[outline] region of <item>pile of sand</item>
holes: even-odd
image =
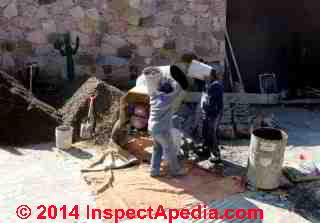
[[[120,99],[124,94],[123,92],[116,88],[99,79],[92,77],[87,80],[73,95],[63,106],[60,110],[59,110],[63,117],[63,121],[65,124],[72,125],[74,129],[74,140],[78,140],[80,136],[81,123],[85,121],[87,118],[89,108],[90,96],[95,96],[94,107],[94,139],[93,139],[96,144],[107,144],[114,124],[118,118],[119,114]]]

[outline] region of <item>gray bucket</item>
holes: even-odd
[[[62,149],[69,149],[72,145],[73,127],[69,126],[62,125],[57,127],[56,127],[55,131],[56,139],[56,147]]]
[[[258,128],[253,131],[251,135],[250,147],[250,151],[248,161],[248,170],[247,175],[249,184],[257,188],[262,189],[269,190],[278,188],[280,184],[280,180],[282,169],[283,162],[284,158],[284,153],[288,140],[288,135],[283,131],[278,129],[272,128]]]

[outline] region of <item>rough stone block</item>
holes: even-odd
[[[113,47],[116,48],[120,48],[126,45],[127,45],[127,41],[120,37],[115,35],[108,35],[104,37],[103,42],[107,44],[109,44]]]
[[[5,10],[3,12],[4,17],[7,17],[5,18],[10,19],[18,15],[18,10],[15,2],[14,2],[10,4],[5,8]]]
[[[144,17],[139,19],[139,26],[144,27],[152,27],[155,22],[155,18],[154,16],[150,16],[148,17]]]
[[[57,29],[55,22],[52,20],[50,20],[50,21],[42,23],[43,31],[47,34],[54,33],[58,30]]]
[[[222,138],[227,139],[234,139],[236,137],[234,129],[232,125],[220,125],[219,130],[222,137]]]
[[[15,50],[16,49],[16,45],[14,41],[8,40],[1,42],[1,51],[4,52],[11,52]]]
[[[168,10],[168,11],[161,12],[155,15],[154,20],[154,25],[168,26],[172,24],[172,21],[174,17],[175,16],[173,12]]]
[[[154,40],[153,45],[155,48],[162,48],[165,42],[165,39],[156,39],[158,40]]]
[[[62,3],[64,8],[68,8],[73,6],[74,4],[74,0],[63,0]]]
[[[37,19],[44,19],[49,17],[49,13],[47,9],[43,6],[41,6],[38,10],[36,16]]]
[[[163,27],[158,27],[160,26],[156,27],[155,27],[147,30],[147,34],[151,36],[151,37],[158,38],[164,35],[165,35],[167,30]]]
[[[0,7],[2,8],[7,6],[11,1],[12,0],[1,0],[0,3]]]
[[[176,48],[178,52],[192,52],[194,49],[194,41],[191,39],[187,38],[183,36],[180,36],[176,41]]]
[[[139,45],[143,45],[143,38],[138,36],[130,36],[129,38],[128,36],[128,41],[130,44]]]
[[[103,65],[114,65],[118,66],[127,65],[129,64],[129,61],[127,59],[119,57],[111,56],[99,56],[97,59],[97,64],[102,66]]]
[[[116,55],[117,51],[117,49],[109,44],[107,44],[103,43],[101,46],[100,50],[101,54],[106,55]]]
[[[174,40],[169,40],[165,42],[163,48],[169,50],[177,49],[176,48],[176,44]]]
[[[51,4],[57,1],[58,0],[40,0],[37,2],[41,5],[44,5]]]
[[[124,46],[120,48],[118,48],[117,53],[118,56],[120,57],[127,58],[131,58],[131,56],[135,47],[130,45],[125,45],[127,46]]]
[[[207,32],[212,30],[212,26],[211,25],[210,20],[202,18],[199,18],[197,22],[197,26],[198,32]]]
[[[183,24],[187,26],[191,26],[195,25],[196,20],[195,16],[188,14],[183,14],[185,15],[181,15],[180,17]]]
[[[82,53],[78,55],[75,58],[75,62],[80,65],[85,65],[90,66],[94,64],[95,64],[96,61],[95,60],[94,56],[90,54],[84,53]]]
[[[33,51],[32,47],[32,43],[28,41],[24,40],[19,40],[16,44],[16,53],[26,54],[27,55],[31,55]]]
[[[118,0],[114,1],[111,1],[109,5],[111,9],[116,10],[119,12],[123,12],[129,8],[130,6],[128,0]]]
[[[213,32],[213,37],[214,35],[215,39],[220,40],[224,40],[225,36],[224,35],[224,31],[217,31]]]
[[[103,72],[106,76],[107,75],[112,73],[112,65],[104,65],[102,66]]]
[[[43,31],[39,30],[37,31],[35,31],[28,34],[27,39],[29,41],[33,43],[39,44],[43,44],[46,43],[47,39],[45,33]]]
[[[130,7],[137,9],[139,9],[141,6],[141,0],[129,0],[129,3]]]
[[[139,55],[144,57],[148,57],[152,56],[153,52],[153,48],[152,47],[140,46],[138,47],[138,51],[137,51]]]
[[[251,131],[251,127],[249,123],[236,123],[236,134],[239,136],[246,137],[250,137]]]
[[[79,24],[79,28],[81,32],[89,34],[96,31],[98,26],[98,21],[90,19],[90,18],[86,16],[81,19]]]
[[[206,12],[209,8],[209,5],[205,4],[200,4],[192,2],[189,7],[190,7],[191,10],[198,13],[202,13]]]
[[[70,13],[74,18],[78,19],[82,19],[85,15],[85,13],[83,9],[81,8],[83,7],[77,6],[75,7],[71,9],[70,8]]]
[[[103,33],[101,34],[106,33],[107,33],[109,29],[108,24],[107,22],[100,20],[98,22],[98,32]]]
[[[97,9],[95,8],[91,8],[93,9],[90,9],[86,11],[86,15],[91,19],[94,20],[98,20],[100,19],[100,15]]]

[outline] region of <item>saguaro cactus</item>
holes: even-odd
[[[74,79],[75,75],[74,70],[74,66],[73,55],[75,55],[77,53],[79,46],[80,41],[78,35],[76,39],[76,44],[74,48],[72,46],[70,33],[65,33],[64,36],[63,40],[60,39],[55,42],[54,44],[54,48],[58,50],[59,50],[61,55],[66,57],[67,61],[66,65],[67,67],[67,74],[69,81],[75,80]]]

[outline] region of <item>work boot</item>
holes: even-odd
[[[195,152],[198,156],[202,158],[206,158],[210,157],[210,152],[208,148],[209,147],[203,146],[199,148],[197,148],[197,150]]]
[[[180,169],[174,172],[172,172],[169,174],[173,177],[183,176],[187,175],[187,171],[183,168],[180,168]]]
[[[221,157],[213,157],[211,156],[208,160],[212,163],[218,164],[222,163],[222,161]]]
[[[212,164],[213,163],[217,164],[222,163],[220,152],[219,149],[218,151],[212,152],[211,151],[209,160]]]
[[[151,168],[150,175],[152,177],[160,177],[160,170],[152,169]]]

